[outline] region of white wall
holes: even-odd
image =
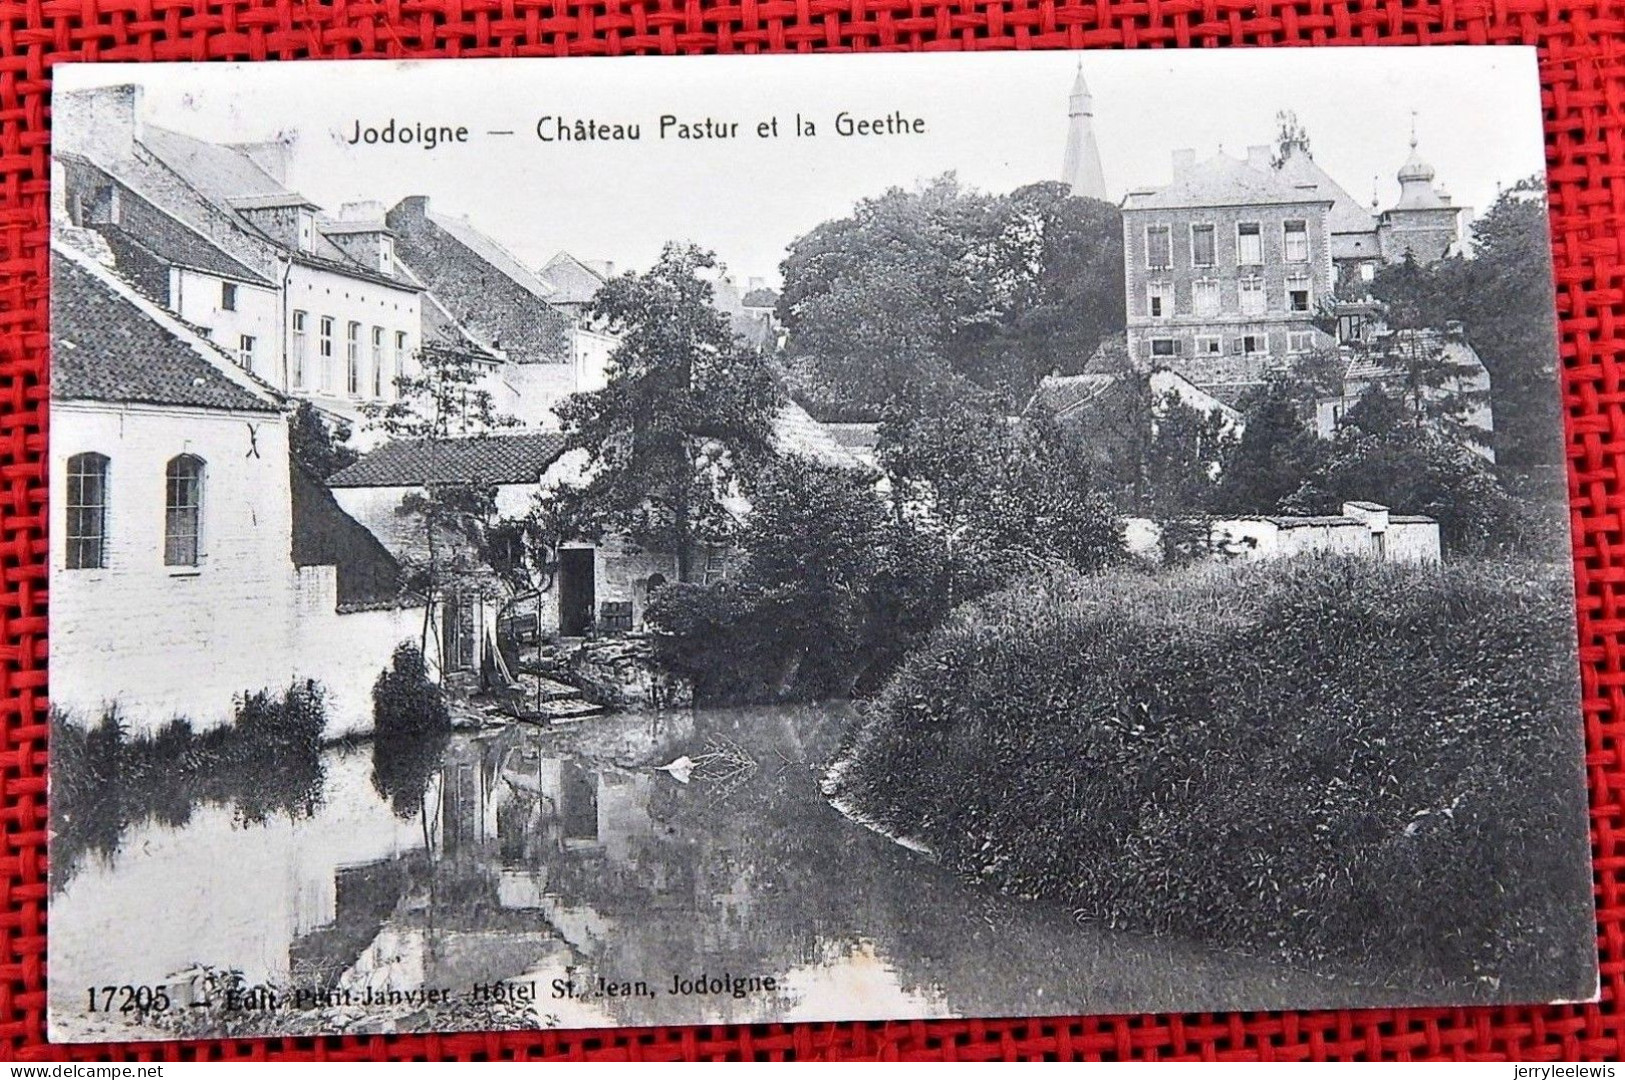
[[[286,421],[275,415],[58,402],[54,404],[50,451],[51,491],[64,493],[67,458],[90,450],[109,456],[106,568],[66,570],[63,499],[51,499],[50,679],[52,701],[94,722],[102,705],[116,697],[133,727],[153,727],[176,715],[188,716],[200,728],[229,719],[233,693],[287,684],[293,679],[291,525]],[[182,452],[205,459],[199,567],[164,565],[165,463]],[[259,456],[250,456],[250,427]]]
[[[233,696],[257,690],[281,691],[296,679],[314,678],[328,691],[328,737],[371,728],[371,686],[401,640],[417,640],[423,610],[406,608],[338,614],[333,567],[296,569],[292,564],[287,428],[281,415],[59,402],[54,405],[50,461],[51,503],[50,696],[83,723],[96,723],[104,707],[115,701],[131,730],[152,731],[174,716],[185,716],[199,730],[231,721]],[[65,567],[65,471],[68,457],[89,450],[109,456],[106,567],[70,570]],[[182,452],[205,459],[199,567],[163,565],[165,463]]]
[[[280,300],[276,290],[236,281],[236,310],[227,310],[222,306],[224,278],[190,269],[176,267],[170,272],[170,310],[189,323],[208,329],[210,339],[234,357],[238,354],[241,335],[250,335],[256,340],[252,373],[273,385],[282,386],[282,342]]]
[[[360,410],[364,401],[394,401],[394,346],[396,332],[406,333],[405,373],[414,374],[420,369],[416,359],[422,332],[420,293],[402,286],[395,287],[296,263],[290,266],[282,315],[287,352],[286,383],[278,379],[275,384],[351,421],[357,434],[365,436],[366,421]],[[347,381],[347,329],[351,320],[360,323],[360,387],[357,395],[349,395]],[[306,312],[304,386],[293,386],[294,350],[293,318],[296,311]],[[374,326],[384,329],[382,396],[372,396],[372,369],[371,334]],[[320,321],[325,316],[333,318],[332,359],[325,368],[320,351]],[[361,442],[371,445],[377,439],[364,437]]]

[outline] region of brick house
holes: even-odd
[[[50,537],[52,702],[79,722],[93,723],[112,705],[134,730],[149,731],[180,715],[200,730],[230,720],[234,694],[286,688],[295,679],[316,679],[327,691],[330,735],[366,730],[371,724],[370,686],[400,641],[413,639],[422,613],[395,604],[390,569],[352,547],[344,557],[319,558],[304,531],[312,504],[293,497],[285,399],[235,364],[227,354],[113,273],[108,248],[80,235],[81,247],[52,246],[52,408]]]
[[[466,218],[434,212],[426,196],[405,197],[386,213],[386,221],[397,238],[401,257],[447,315],[475,339],[502,356],[490,382],[496,410],[534,428],[557,428],[553,407],[572,393],[601,388],[614,339],[588,324],[581,313],[603,279],[586,264],[571,259],[566,267],[557,257],[550,265],[554,276],[568,277],[565,289],[550,283]]]
[[[101,232],[115,256],[119,273],[172,313],[197,328],[253,375],[278,390],[309,400],[359,430],[363,425],[362,404],[393,399],[396,377],[414,370],[422,331],[419,285],[400,273],[392,237],[382,220],[327,219],[316,205],[285,185],[288,147],[280,142],[222,145],[144,122],[138,87],[122,85],[55,95],[53,133],[59,207],[75,225]]]
[[[1312,323],[1319,302],[1331,295],[1334,278],[1328,217],[1334,198],[1314,184],[1293,182],[1270,167],[1268,147],[1251,147],[1244,162],[1220,155],[1199,164],[1189,150],[1175,153],[1171,184],[1129,192],[1123,203],[1128,354],[1135,366],[1166,368],[1227,400],[1262,380],[1270,369],[1321,346],[1323,337]]]

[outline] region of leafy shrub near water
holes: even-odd
[[[1017,893],[1063,902],[1085,920],[1309,962],[1336,958],[1385,976],[1465,981],[1504,998],[1523,980],[1540,993],[1590,994],[1589,874],[1570,577],[1560,568],[1500,562],[1405,568],[1351,560],[1307,559],[1247,566],[1203,564],[1157,575],[1047,576],[963,608],[904,665],[849,736],[835,780],[841,796],[885,828],[926,842],[948,866]]]
[[[108,707],[92,727],[60,710],[53,711],[50,740],[53,882],[61,883],[86,851],[114,852],[129,824],[150,819],[177,826],[186,824],[195,804],[231,804],[244,824],[262,822],[274,814],[308,815],[319,802],[324,778],[320,762],[321,737],[326,721],[325,698],[319,684],[295,683],[279,695],[263,691],[242,694],[235,702],[235,722],[197,733],[186,718],[173,718],[151,734],[131,731],[116,706]]]
[[[375,733],[380,736],[418,735],[449,730],[451,725],[448,705],[443,689],[429,677],[422,651],[411,643],[401,643],[394,651],[390,667],[380,674],[373,687]]]

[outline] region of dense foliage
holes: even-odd
[[[401,643],[394,651],[390,667],[381,672],[374,684],[373,695],[375,732],[381,737],[401,735],[414,736],[450,730],[450,715],[443,688],[429,677],[422,652],[411,643]]]
[[[1448,258],[1425,268],[1403,263],[1381,270],[1370,287],[1374,296],[1398,310],[1402,324],[1442,328],[1452,320],[1460,320],[1491,377],[1491,400],[1495,421],[1494,444],[1500,466],[1516,472],[1562,466],[1561,418],[1548,226],[1543,177],[1533,177],[1505,189],[1488,211],[1473,222],[1474,258]]]
[[[571,532],[589,537],[611,530],[677,554],[680,579],[688,580],[693,545],[726,541],[734,523],[726,502],[750,465],[768,454],[780,394],[766,359],[734,334],[725,315],[714,307],[711,277],[720,270],[714,256],[693,246],[667,245],[656,265],[644,275],[626,274],[609,280],[593,300],[593,315],[620,338],[610,358],[609,383],[602,389],[572,396],[558,407],[569,449],[586,455],[585,481],[557,491],[555,516],[567,518]]]
[[[1081,919],[1299,959],[1334,957],[1409,981],[1420,971],[1468,983],[1539,971],[1572,979],[1573,997],[1588,995],[1589,893],[1570,583],[1567,571],[1512,563],[1410,568],[1359,561],[1296,560],[1245,566],[1202,565],[1158,574],[1058,575],[1031,580],[961,611],[900,669],[854,730],[835,776],[840,795],[881,826],[927,843],[947,865],[1015,892],[1065,902]]]
[[[1088,570],[1111,564],[1123,555],[1122,527],[1107,504],[1089,491],[1085,475],[1064,458],[1064,433],[1044,424],[1012,427],[1000,416],[957,409],[940,416],[897,416],[883,428],[880,451],[891,495],[883,498],[871,473],[824,465],[796,457],[779,457],[755,476],[748,491],[751,507],[738,533],[739,567],[727,582],[670,585],[653,595],[645,616],[657,630],[661,663],[693,680],[699,701],[759,701],[844,696],[877,680],[955,605],[997,589],[1022,574],[1053,564]]]
[[[1000,197],[967,190],[950,174],[913,191],[894,189],[858,204],[850,216],[824,223],[792,243],[782,267],[785,282],[778,311],[788,331],[786,360],[798,398],[825,419],[876,420],[889,403],[928,392],[988,393],[1006,409],[1020,408],[1044,373],[1075,370],[1106,335],[1123,328],[1122,236],[1119,212],[1111,204],[1069,196],[1063,184],[1037,184]]]

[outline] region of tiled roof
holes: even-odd
[[[218,366],[231,363],[179,323],[153,308],[144,308],[127,285],[116,281],[109,272],[54,250],[52,262],[51,330],[52,346],[50,373],[52,398],[60,400],[95,400],[270,412],[278,412],[276,400],[267,393],[256,393],[227,376]]]
[[[217,276],[270,286],[269,280],[228,255],[196,233],[184,229],[164,230],[148,230],[138,238],[118,226],[96,226],[116,252],[123,245],[134,246],[169,265],[197,270]]]
[[[1124,210],[1230,206],[1281,203],[1333,203],[1335,196],[1314,184],[1301,186],[1269,168],[1257,169],[1246,163],[1221,154],[1204,162],[1192,165],[1167,186],[1151,191],[1131,192],[1124,200]]]
[[[549,432],[528,432],[433,440],[399,440],[386,443],[328,479],[328,486],[335,488],[410,487],[432,484],[475,483],[499,485],[534,484],[565,449],[565,436]]]
[[[780,294],[775,290],[767,288],[757,288],[749,291],[742,297],[742,305],[748,308],[772,308],[777,304]]]
[[[259,230],[240,211],[282,206],[304,206],[316,209],[315,204],[283,186],[240,150],[158,127],[146,126],[142,130],[141,144],[165,166],[221,210],[233,216],[238,225],[278,247],[282,246]],[[311,253],[288,251],[297,262],[403,288],[411,286],[352,259],[316,229]]]
[[[569,253],[561,250],[539,272],[538,277],[555,291],[547,298],[552,302],[562,304],[585,304],[591,302],[606,279],[605,275],[588,262],[578,259]]]
[[[1378,348],[1354,351],[1344,378],[1350,381],[1378,381],[1406,376],[1406,364],[1423,349],[1440,348],[1442,360],[1454,369],[1483,368],[1482,361],[1470,344],[1457,338],[1447,338],[1435,331],[1424,330],[1415,335],[1395,334]]]
[[[153,154],[209,197],[223,203],[250,200],[260,197],[286,197],[288,190],[245,155],[231,148],[146,123],[141,129],[140,140]]]
[[[479,231],[466,219],[430,213],[428,219],[538,299],[551,300],[555,291],[553,287],[526,268],[521,261],[496,241]]]
[[[274,261],[265,240],[257,232],[248,234],[234,212],[215,205],[144,147],[138,146],[135,153],[108,168],[77,154],[59,155],[68,166],[70,188],[113,182],[130,197],[156,212],[137,239],[146,247],[164,246],[172,248],[178,262],[214,272],[236,267],[228,276],[248,277],[265,284],[273,283]],[[243,235],[233,236],[236,244],[228,244],[209,237],[203,223],[212,217],[216,222],[223,218]],[[160,234],[172,237],[161,242]]]
[[[1025,411],[1028,415],[1038,408],[1055,415],[1063,414],[1079,407],[1101,396],[1118,381],[1119,376],[1111,374],[1083,374],[1068,376],[1050,375],[1041,381]]]
[[[1294,184],[1309,184],[1317,186],[1319,191],[1331,197],[1332,206],[1328,216],[1328,230],[1333,233],[1367,233],[1376,231],[1377,223],[1375,216],[1358,202],[1317,164],[1308,154],[1294,149],[1286,158],[1279,171],[1280,175]]]

